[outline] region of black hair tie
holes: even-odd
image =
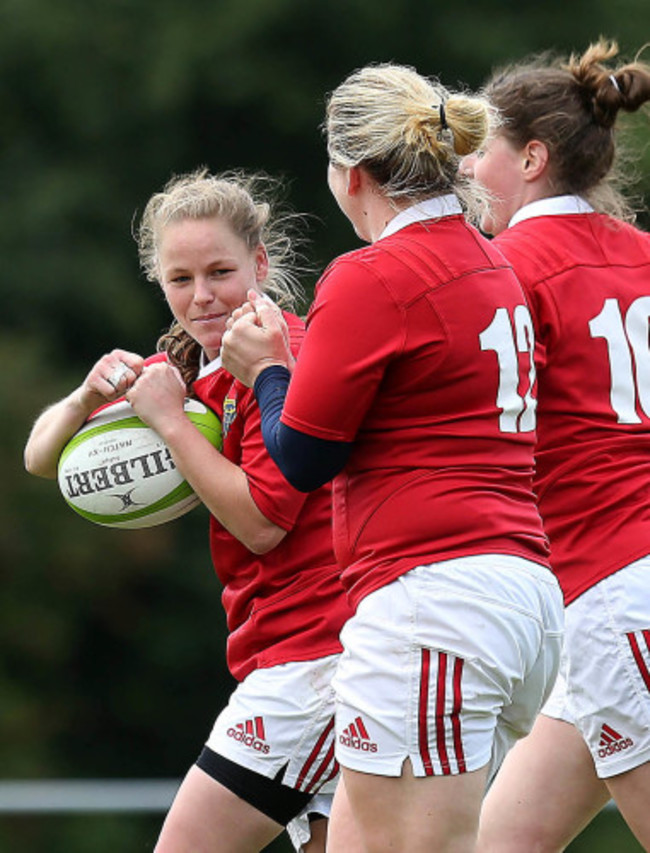
[[[443,131],[449,129],[446,118],[445,108],[443,102],[441,102],[438,107],[440,116],[440,127]]]

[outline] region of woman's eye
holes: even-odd
[[[176,284],[182,284],[187,283],[191,278],[187,275],[176,275],[170,279],[171,283]]]

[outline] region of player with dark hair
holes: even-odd
[[[210,542],[214,565],[221,583],[229,633],[226,659],[238,686],[218,718],[197,763],[189,771],[168,814],[156,849],[157,853],[242,853],[262,849],[287,826],[297,849],[324,852],[326,817],[338,770],[334,754],[332,677],[341,648],[338,632],[350,613],[331,545],[331,489],[326,486],[307,496],[287,484],[263,446],[259,411],[252,393],[223,368],[219,354],[227,318],[251,288],[272,293],[279,302],[290,303],[293,290],[291,243],[285,220],[274,214],[257,180],[241,174],[215,176],[202,171],[174,178],[145,208],[138,234],[141,263],[149,279],[159,282],[176,321],[159,344],[167,355],[148,360],[118,349],[99,360],[81,386],[38,418],[25,449],[26,468],[36,475],[55,476],[58,457],[65,444],[97,406],[125,394],[140,417],[160,434],[171,451],[176,466],[210,510]],[[184,398],[189,391],[217,413],[223,424],[223,453],[217,451],[183,414]],[[295,315],[284,312],[292,355],[296,355],[305,327]]]
[[[480,851],[554,851],[564,849],[612,795],[641,845],[650,850],[650,504],[647,497],[650,480],[650,236],[622,220],[630,213],[616,183],[616,130],[619,111],[634,112],[650,100],[650,65],[639,62],[607,64],[618,52],[617,46],[602,39],[568,61],[539,58],[496,72],[486,86],[486,94],[501,114],[501,124],[480,155],[466,158],[460,169],[477,177],[493,194],[481,224],[514,267],[528,295],[536,331],[539,393],[535,489],[551,548],[551,563],[562,587],[567,607],[565,645],[558,682],[530,735],[512,750],[486,800],[480,831]]]
[[[253,294],[224,335],[223,363],[254,390],[262,411],[264,442],[292,484],[308,492],[334,477],[334,544],[355,613],[342,632],[344,651],[335,675],[337,752],[342,771],[330,823],[329,852],[344,853],[360,834],[365,851],[469,851],[474,849],[483,789],[512,741],[527,733],[555,678],[562,632],[562,596],[547,563],[547,546],[532,490],[535,411],[532,325],[521,287],[503,257],[464,219],[461,201],[473,202],[471,190],[458,175],[459,156],[479,148],[489,127],[489,109],[482,99],[450,92],[407,67],[379,64],[353,73],[329,97],[326,120],[330,190],[360,238],[372,244],[334,260],[319,281],[300,357],[293,368],[281,316],[273,306]]]

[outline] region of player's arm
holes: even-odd
[[[184,414],[183,407],[185,388],[175,369],[165,362],[146,367],[138,381],[128,392],[127,398],[140,417],[160,434],[171,452],[176,467],[219,523],[254,553],[261,554],[273,549],[284,537],[287,531],[270,521],[258,508],[251,495],[247,476],[243,469],[223,456],[199,431]]]
[[[68,440],[78,431],[92,412],[100,406],[121,396],[134,381],[142,370],[143,359],[139,355],[121,350],[114,350],[97,361],[80,386],[66,397],[44,410],[34,423],[24,450],[24,465],[29,473],[49,479],[56,478],[59,457]]]
[[[289,483],[299,491],[310,492],[330,481],[344,468],[353,446],[351,442],[333,441],[317,438],[283,424],[280,420],[290,380],[289,370],[278,365],[267,367],[258,374],[254,387],[255,396],[261,412],[263,438],[269,453]]]
[[[224,367],[253,389],[261,412],[264,442],[269,453],[290,484],[299,491],[310,492],[333,479],[345,467],[353,446],[352,440],[382,378],[385,364],[393,350],[398,349],[401,332],[390,296],[379,291],[375,277],[355,268],[343,272],[344,283],[333,286],[331,273],[325,309],[312,307],[309,326],[297,363],[293,365],[288,356],[284,326],[277,310],[258,297],[249,296],[254,312],[234,313],[221,343]],[[359,323],[359,313],[347,307],[348,280],[353,278],[359,304],[373,306],[373,323]],[[301,401],[300,417],[290,424],[284,404],[289,391],[290,379],[292,387],[299,380],[293,396]],[[367,353],[376,353],[370,360]],[[306,406],[308,414],[302,417]]]

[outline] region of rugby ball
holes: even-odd
[[[200,503],[197,495],[175,467],[170,451],[157,432],[141,421],[128,402],[123,398],[96,411],[65,446],[58,463],[58,484],[62,495],[70,507],[85,519],[103,526],[132,529],[156,526],[182,516]],[[184,405],[186,415],[214,446],[221,450],[221,424],[217,415],[199,401],[187,398]]]

